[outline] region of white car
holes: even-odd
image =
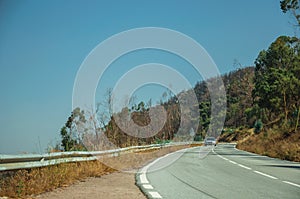
[[[207,137],[206,139],[205,137],[204,146],[212,145],[216,146],[216,139],[213,137]]]

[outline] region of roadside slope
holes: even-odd
[[[300,162],[300,131],[298,130],[297,132],[291,131],[281,132],[283,131],[271,129],[262,131],[258,134],[254,134],[253,129],[236,129],[238,130],[227,131],[221,135],[219,141],[224,142],[237,142],[237,148],[243,150],[254,153],[280,159],[285,160]]]

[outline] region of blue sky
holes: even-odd
[[[0,5],[0,84],[1,94],[0,107],[1,111],[0,120],[0,153],[43,152],[48,145],[54,145],[59,139],[59,131],[72,110],[72,97],[73,85],[78,69],[89,52],[101,42],[111,36],[125,30],[142,27],[162,27],[179,31],[193,38],[205,48],[217,65],[221,73],[229,72],[235,68],[233,63],[235,59],[244,66],[252,65],[260,50],[265,49],[280,35],[294,35],[294,31],[290,22],[291,18],[280,11],[279,0],[254,0],[242,1],[238,0],[216,1],[161,1],[157,0],[149,1],[101,1],[55,0],[51,1],[13,0],[1,0]],[[166,63],[173,66],[183,74],[194,84],[201,79],[184,61],[166,53],[151,50],[139,52],[120,59],[107,72],[103,80],[99,82],[96,99],[100,101],[105,90],[113,86],[115,82],[121,75],[135,65],[150,62]],[[137,93],[139,99],[143,100],[150,97],[157,101],[161,92],[149,92],[150,87],[146,87]],[[156,87],[156,91],[163,90]]]

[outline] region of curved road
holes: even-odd
[[[186,150],[171,154],[157,160],[144,167],[136,177],[137,184],[146,195],[150,198],[167,198],[171,199],[182,198],[194,199],[208,198],[229,199],[242,198],[289,198],[293,199],[300,198],[300,164],[288,161],[284,161],[237,150],[233,144],[220,144],[216,147],[199,147]],[[181,153],[181,157],[165,168],[159,168],[165,163],[173,159]]]

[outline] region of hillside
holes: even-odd
[[[124,147],[124,146],[146,144],[168,141],[169,140],[180,140],[178,129],[181,121],[180,116],[181,112],[179,103],[177,103],[179,96],[186,95],[190,92],[195,92],[198,102],[199,103],[194,105],[199,107],[200,118],[193,118],[193,113],[188,114],[190,118],[189,121],[198,121],[199,125],[196,131],[195,140],[200,140],[204,139],[207,130],[210,123],[210,111],[211,107],[210,100],[210,95],[207,86],[207,82],[211,82],[215,81],[213,77],[206,82],[202,81],[197,83],[192,91],[191,90],[182,92],[176,96],[169,96],[169,99],[165,102],[161,102],[161,104],[165,109],[167,113],[167,120],[164,126],[155,136],[147,138],[138,138],[138,136],[131,136],[126,134],[116,123],[115,118],[120,116],[124,118],[130,116],[137,125],[144,126],[148,125],[150,121],[149,114],[149,107],[143,101],[129,109],[130,108],[124,108],[121,112],[116,115],[112,116],[110,121],[105,129],[105,134],[111,142],[116,145]],[[241,126],[245,126],[250,128],[253,126],[255,118],[249,118],[247,111],[252,107],[253,103],[251,95],[253,88],[254,67],[245,67],[229,73],[222,76],[227,96],[227,108],[225,126],[228,127],[235,128]],[[183,131],[187,132],[191,129],[186,129]],[[134,132],[134,128],[129,131]],[[184,140],[188,138],[183,138]]]
[[[278,158],[285,160],[294,161],[300,162],[300,131],[295,132],[293,131],[288,131],[282,132],[282,129],[273,129],[263,130],[261,133],[257,134],[254,133],[254,128],[250,129],[237,129],[235,130],[229,129],[222,134],[219,139],[220,142],[235,142],[237,143],[236,147],[239,149],[271,157]]]
[[[218,128],[213,132],[216,136],[223,131],[219,141],[237,141],[240,148],[250,151],[290,160],[298,160],[299,149],[300,91],[300,40],[294,37],[280,36],[272,43],[268,49],[260,52],[255,62],[255,66],[241,68],[221,76],[225,87],[227,102],[226,112],[219,111],[212,119],[211,115],[211,104],[210,93],[207,85],[216,85],[216,92],[220,88],[220,84],[213,84],[219,81],[218,77],[211,78],[206,81],[199,81],[192,90],[183,91],[176,95],[169,93],[162,93],[162,99],[159,105],[165,109],[167,117],[166,121],[157,133],[153,135],[154,129],[142,130],[130,126],[131,118],[138,126],[146,126],[151,122],[150,115],[150,108],[159,108],[158,104],[153,106],[148,102],[140,102],[129,107],[125,107],[118,113],[99,114],[98,112],[88,115],[82,110],[75,108],[61,132],[64,149],[73,150],[83,148],[81,144],[89,142],[91,149],[101,149],[101,142],[107,138],[112,144],[121,147],[176,141],[199,141],[204,139],[209,128],[211,120],[217,121],[225,115],[224,129]],[[77,133],[77,137],[70,139],[74,129],[73,122],[82,124],[86,132]],[[122,126],[130,128],[125,130],[117,124],[117,118],[121,118]],[[156,115],[151,119],[158,123],[162,122],[160,117]],[[111,107],[112,100],[109,94],[106,107]],[[218,106],[222,106],[223,96],[218,96]],[[182,109],[183,104],[188,104],[194,107],[193,110],[188,108]],[[190,93],[195,93],[197,100],[191,100]],[[99,119],[104,118],[100,123],[95,119],[97,114]],[[102,111],[107,112],[103,106]],[[186,117],[181,117],[182,113]]]

